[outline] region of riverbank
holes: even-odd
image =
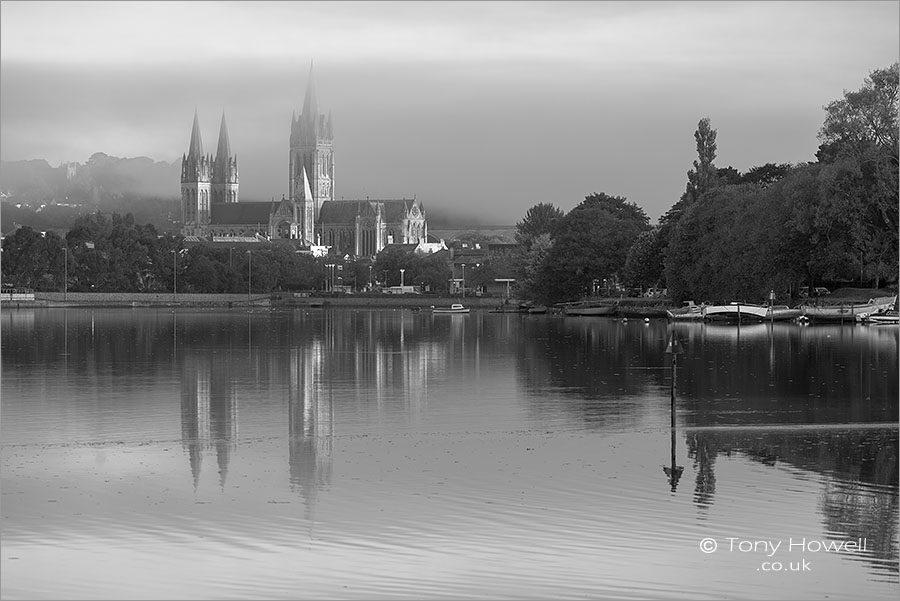
[[[391,308],[428,308],[432,306],[449,306],[454,303],[461,302],[471,309],[495,309],[503,305],[505,298],[497,297],[457,297],[413,294],[405,295],[371,294],[347,295],[343,294],[329,295],[298,295],[288,292],[278,292],[267,294],[199,294],[145,293],[84,293],[34,292],[34,301],[11,301],[2,303],[3,308],[16,308],[107,307],[129,308],[148,307],[224,307],[228,308],[255,307],[317,308],[326,307]]]

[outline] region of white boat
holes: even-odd
[[[857,319],[862,323],[880,325],[893,325],[900,324],[900,315],[897,310],[892,310],[870,314]]]
[[[857,321],[873,314],[891,309],[896,303],[897,296],[883,297],[870,299],[867,303],[858,303],[823,305],[804,305],[801,309],[805,317],[816,320],[827,321]]]
[[[437,314],[466,314],[470,312],[469,308],[464,307],[463,305],[458,303],[453,303],[449,308],[445,307],[432,307],[432,313]]]
[[[703,316],[702,307],[697,305],[691,300],[687,301],[684,301],[682,307],[675,309],[670,309],[666,311],[666,313],[669,319],[681,321],[684,320],[702,320]]]
[[[720,305],[710,305],[704,306],[702,310],[704,319],[717,320],[740,320],[747,319],[760,320],[766,318],[768,311],[768,306],[749,303],[731,302],[731,303]]]

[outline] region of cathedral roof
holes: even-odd
[[[340,200],[338,201],[326,201],[322,203],[320,210],[318,221],[323,224],[337,224],[354,223],[357,215],[373,212],[364,205],[370,205],[369,201],[349,200]]]
[[[203,150],[197,111],[195,110],[188,156],[200,157],[203,156]]]
[[[221,225],[256,224],[268,224],[270,216],[277,204],[270,202],[237,202],[235,203],[213,204],[211,208],[211,220],[213,224]]]
[[[223,113],[220,128],[219,135],[216,158],[216,160],[225,159],[231,157],[231,153],[230,144],[224,112]]]
[[[383,213],[383,217],[386,222],[398,222],[406,217],[414,201],[403,199],[401,200],[390,200],[378,201],[384,205]]]
[[[373,211],[376,206],[380,206],[382,220],[386,223],[398,223],[404,219],[417,201],[409,199],[398,199],[376,200],[336,200],[322,202],[319,218],[319,223],[352,223],[358,215],[364,215]]]

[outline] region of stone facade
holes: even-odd
[[[349,200],[331,201],[323,204],[319,219],[322,244],[333,247],[339,254],[347,254],[357,256],[374,256],[389,244],[417,244],[427,238],[427,226],[423,209],[420,202],[414,199],[401,199],[397,200]]]

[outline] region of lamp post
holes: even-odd
[[[67,300],[67,267],[68,263],[67,252],[67,247],[63,246],[64,254],[64,300],[68,301]]]
[[[171,252],[173,253],[173,303],[176,302],[177,294],[177,249],[173,249]]]
[[[402,289],[404,285],[404,275],[405,269],[403,268],[402,268],[399,270],[401,275],[401,282],[400,284]]]
[[[463,263],[461,264],[462,268],[462,297],[465,298],[465,269],[466,265],[467,264]]]
[[[252,277],[252,252],[253,251],[249,250],[245,252],[248,256],[248,307],[251,301]]]
[[[369,264],[368,269],[368,274],[369,272],[368,280],[369,288],[371,291],[372,285],[372,272],[373,266]]]

